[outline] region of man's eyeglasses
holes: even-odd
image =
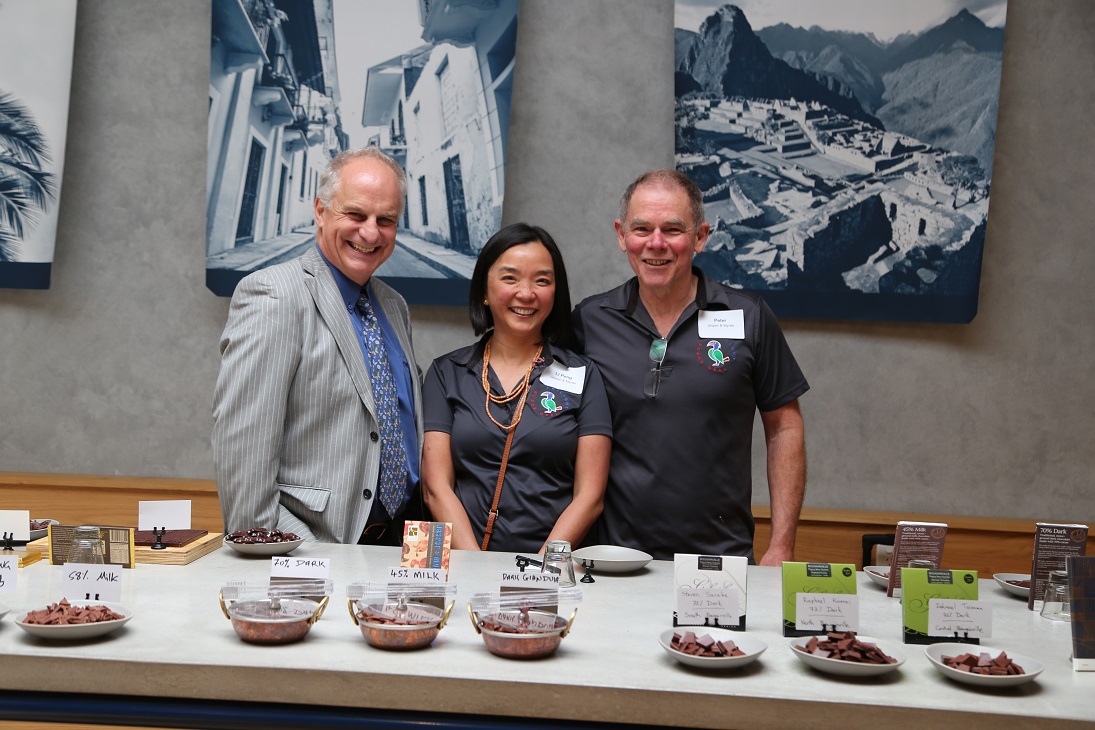
[[[663,338],[656,338],[651,343],[649,353],[649,357],[652,363],[652,366],[645,379],[644,388],[644,394],[653,400],[657,397],[662,376],[662,364],[666,355],[667,345],[667,340]]]

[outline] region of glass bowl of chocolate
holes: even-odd
[[[251,555],[270,556],[284,555],[291,552],[303,543],[304,539],[293,533],[279,530],[256,527],[240,531],[235,531],[224,536],[224,543],[239,553]]]
[[[906,655],[898,643],[868,637],[858,636],[853,632],[830,632],[822,635],[792,638],[790,646],[795,656],[812,668],[827,673],[846,676],[873,676],[897,670],[906,660]]]
[[[301,580],[253,584],[234,582],[222,587],[219,598],[222,612],[230,621],[235,632],[244,641],[261,644],[284,644],[299,641],[308,633],[312,625],[320,619],[328,603],[332,585],[330,580]]]

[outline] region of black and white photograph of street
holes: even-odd
[[[298,256],[315,242],[313,205],[320,175],[327,161],[344,149],[373,145],[393,156],[407,171],[408,195],[397,235],[397,249],[377,273],[414,304],[466,304],[467,286],[479,249],[501,225],[509,119],[516,40],[518,0],[485,0],[471,4],[452,0],[213,0],[207,192],[207,287],[227,297],[246,273]]]
[[[695,260],[708,274],[735,287],[760,293],[780,317],[954,322],[969,322],[975,316],[988,212],[1007,0],[743,0],[735,5],[698,0],[676,0],[676,165],[702,188],[712,233],[705,249]]]

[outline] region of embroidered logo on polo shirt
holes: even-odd
[[[562,413],[572,407],[571,399],[566,392],[559,390],[540,389],[530,392],[526,405],[539,415],[547,417],[553,417]]]
[[[736,347],[733,341],[724,342],[717,339],[713,339],[705,341],[699,341],[696,351],[697,360],[711,372],[721,373],[725,372],[731,363],[736,361]]]

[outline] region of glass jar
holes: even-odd
[[[556,568],[559,573],[559,588],[576,587],[576,580],[570,543],[564,540],[551,540],[546,544],[544,559],[542,565],[541,572],[553,572]]]
[[[105,557],[103,547],[100,537],[100,531],[97,526],[84,526],[75,527],[69,557],[67,562],[85,564],[105,564]]]
[[[1063,570],[1052,570],[1048,573],[1043,602],[1040,615],[1050,620],[1061,621],[1070,621],[1070,598],[1067,572]]]

